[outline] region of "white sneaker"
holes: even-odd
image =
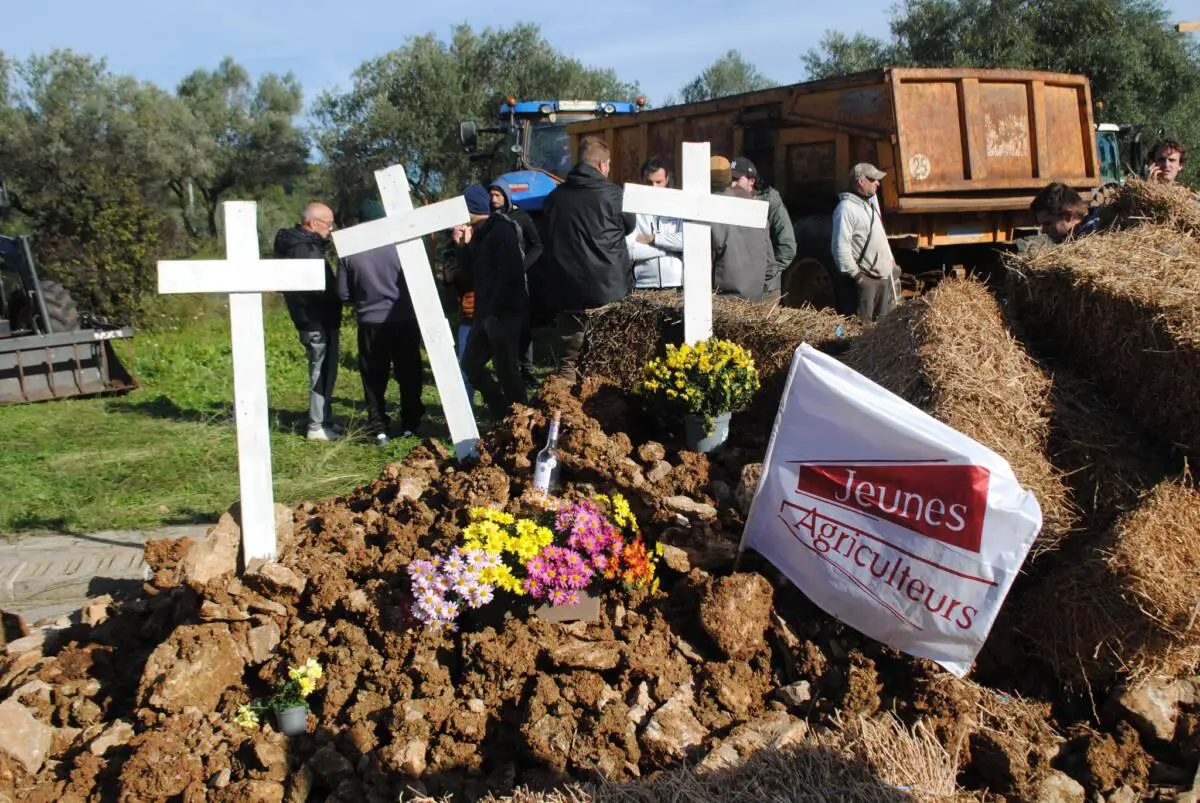
[[[390,439],[386,433],[378,433],[374,438],[374,443],[379,447],[385,446],[389,443]]]
[[[321,428],[319,429],[310,429],[307,433],[307,439],[313,441],[335,441],[340,437],[337,432],[330,428]]]

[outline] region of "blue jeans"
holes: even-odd
[[[310,404],[308,429],[312,431],[327,427],[333,423],[332,406],[333,391],[336,380],[340,353],[339,342],[340,331],[336,328],[328,328],[320,330],[299,331],[299,339],[305,349],[309,371],[309,400]]]
[[[468,323],[459,323],[457,333],[456,352],[461,366],[463,356],[465,351],[468,338],[472,325]],[[474,391],[468,379],[466,371],[461,371],[469,401],[474,404]]]

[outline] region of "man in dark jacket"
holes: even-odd
[[[797,246],[793,224],[787,209],[779,192],[761,179],[754,164],[744,156],[739,156],[730,163],[730,171],[733,184],[751,192],[753,197],[768,202],[768,228],[774,256],[774,266],[767,274],[764,291],[764,298],[776,301],[780,300],[782,283],[785,274],[796,256]]]
[[[513,219],[521,227],[525,270],[528,278],[530,269],[542,255],[544,250],[541,237],[534,222],[528,213],[513,204],[511,200],[512,191],[506,179],[499,178],[489,187],[491,212],[503,212]],[[520,349],[520,370],[526,389],[536,385],[536,378],[533,372],[532,332],[528,314],[522,327]]]
[[[474,319],[460,363],[474,388],[480,391],[493,417],[498,420],[506,414],[510,405],[527,401],[519,364],[520,337],[522,324],[528,317],[528,296],[520,225],[504,211],[494,211],[472,236],[470,261],[474,280],[475,304]],[[486,369],[489,358],[495,370],[495,377]],[[507,202],[507,184],[501,184]]]
[[[762,300],[768,276],[776,264],[771,242],[766,228],[757,228],[714,223],[710,225],[713,256],[713,278],[715,292],[720,295],[730,295],[754,301]],[[731,183],[730,162],[723,157],[712,157],[710,165],[711,189],[713,193],[752,200],[756,199],[752,190]]]
[[[394,373],[400,392],[401,428],[405,436],[412,434],[419,425],[425,409],[421,401],[423,378],[421,355],[421,334],[396,247],[389,245],[343,258],[338,271],[339,293],[341,300],[353,303],[357,314],[358,364],[362,379],[369,431],[379,446],[387,444],[389,420],[384,399],[390,373]],[[362,222],[384,218],[386,213],[381,203],[368,198],[359,206],[359,218]]]
[[[558,375],[572,382],[578,378],[576,364],[583,345],[588,312],[628,296],[633,287],[633,272],[625,238],[635,227],[635,216],[622,214],[623,194],[621,188],[607,180],[611,163],[610,148],[601,138],[585,137],[580,144],[580,161],[569,173],[564,183],[548,195],[544,206],[548,229],[549,244],[557,303],[557,323],[561,342]]]
[[[341,309],[336,276],[326,259],[326,285],[323,291],[284,292],[287,308],[305,349],[308,363],[310,403],[307,436],[310,440],[329,441],[337,438],[341,430],[333,420],[332,396],[337,374]],[[325,259],[328,240],[334,228],[333,213],[324,203],[310,203],[303,212],[300,223],[295,227],[278,231],[274,243],[275,257],[287,259]]]

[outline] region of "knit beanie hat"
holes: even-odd
[[[731,167],[728,159],[721,156],[712,156],[710,159],[710,180],[712,192],[724,192],[732,183]]]
[[[469,213],[473,215],[480,215],[487,216],[491,212],[489,191],[481,185],[477,184],[470,184],[463,193]]]

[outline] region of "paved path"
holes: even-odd
[[[0,541],[0,609],[21,613],[29,623],[69,612],[91,597],[139,589],[145,578],[143,572],[143,546],[146,540],[187,536],[200,538],[213,525],[185,525],[146,531],[109,531],[86,535],[42,534],[26,534]]]

